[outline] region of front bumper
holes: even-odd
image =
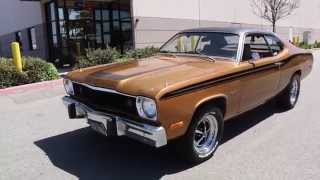
[[[158,127],[136,122],[125,118],[123,118],[113,114],[108,114],[101,112],[96,111],[82,103],[66,95],[63,99],[64,103],[68,109],[69,116],[71,119],[78,118],[87,118],[88,120],[103,124],[106,133],[102,134],[107,135],[114,134],[118,136],[126,136],[137,140],[144,143],[155,147],[159,147],[163,146],[167,144],[167,139],[165,129],[162,127]],[[110,126],[111,122],[115,124],[115,129]],[[113,131],[117,131],[113,133]]]

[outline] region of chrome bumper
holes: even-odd
[[[167,141],[165,129],[162,127],[158,127],[132,121],[112,114],[108,114],[101,112],[96,111],[85,105],[75,100],[68,96],[64,96],[63,99],[64,104],[67,106],[70,119],[71,118],[86,118],[93,121],[98,122],[103,124],[106,130],[108,130],[108,122],[115,121],[116,129],[116,136],[127,136],[149,145],[156,147],[160,147],[166,145]]]

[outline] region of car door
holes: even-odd
[[[243,77],[241,80],[240,110],[241,112],[246,111],[255,107],[263,103],[275,95],[276,90],[277,92],[278,85],[280,78],[280,72],[279,67],[277,63],[277,55],[271,48],[265,35],[266,34],[259,34],[249,34],[245,37],[244,50],[242,60],[239,65],[244,69],[245,69]]]

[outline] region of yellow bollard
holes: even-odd
[[[20,72],[22,72],[22,61],[20,49],[20,46],[18,42],[13,42],[11,45],[12,54],[14,65],[15,63],[16,69]]]

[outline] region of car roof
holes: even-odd
[[[226,33],[237,34],[239,35],[243,33],[262,33],[273,34],[272,32],[260,30],[258,29],[251,28],[233,27],[202,27],[204,28],[199,28],[187,29],[180,32],[180,33],[183,32],[221,32]]]

